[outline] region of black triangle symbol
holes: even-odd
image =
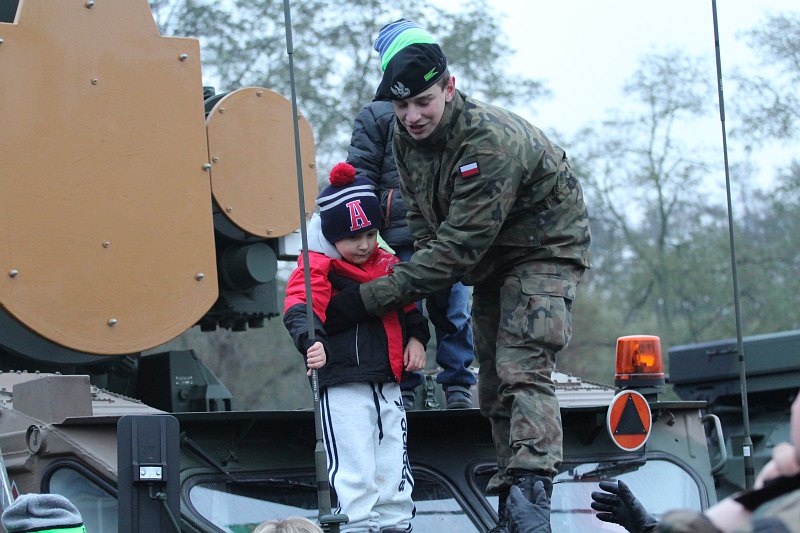
[[[631,394],[628,394],[626,404],[622,412],[618,423],[614,431],[614,435],[639,435],[647,433],[639,414]]]

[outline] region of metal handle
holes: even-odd
[[[720,459],[718,463],[712,466],[711,471],[713,475],[718,474],[724,467],[727,461],[728,456],[725,441],[722,430],[722,425],[719,417],[713,414],[707,414],[702,416],[701,421],[704,424],[710,421],[713,422],[715,431],[717,435],[717,439],[719,443],[719,451]]]

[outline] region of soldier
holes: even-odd
[[[375,43],[384,71],[375,99],[392,101],[397,118],[393,146],[409,227],[416,241],[416,251],[408,262],[397,264],[392,274],[340,293],[354,321],[364,314],[379,315],[392,307],[418,300],[460,281],[474,286],[472,316],[476,357],[480,366],[478,387],[481,412],[491,422],[499,469],[486,490],[500,495],[501,531],[506,520],[505,505],[510,487],[516,483],[532,502],[534,482],[542,481],[549,497],[552,492],[552,479],[562,458],[562,434],[560,412],[551,377],[556,355],[572,337],[571,308],[583,271],[589,267],[589,222],[580,185],[571,168],[565,152],[534,126],[509,111],[476,100],[456,89],[443,52],[426,31],[404,18],[382,27]],[[429,314],[434,325],[443,318]]]

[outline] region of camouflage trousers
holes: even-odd
[[[501,275],[493,276],[474,287],[472,313],[475,353],[480,366],[478,385],[481,412],[491,423],[499,470],[489,483],[488,492],[497,492],[509,486],[515,474],[533,471],[543,475],[555,475],[562,458],[562,432],[560,411],[551,376],[555,366],[556,354],[566,346],[572,334],[571,306],[583,269],[572,264],[533,261],[511,267]]]

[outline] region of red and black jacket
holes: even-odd
[[[356,265],[315,252],[309,252],[309,262],[315,337],[326,346],[327,364],[318,371],[318,376],[320,387],[352,382],[375,382],[400,381],[404,346],[412,335],[425,345],[430,337],[427,321],[414,304],[409,304],[402,310],[392,310],[380,317],[372,317],[343,332],[329,335],[324,328],[328,303],[335,292],[327,276],[332,272],[359,283],[363,283],[390,273],[399,259],[378,247],[375,252],[363,265]],[[304,356],[309,346],[303,259],[300,255],[297,267],[288,279],[284,311],[284,322],[297,348]]]

